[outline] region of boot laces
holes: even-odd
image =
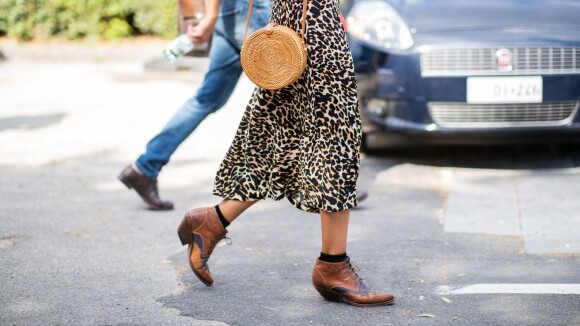
[[[349,271],[353,274],[360,280],[361,280],[361,278],[358,274],[357,272],[358,272],[361,270],[357,263],[351,260],[350,260],[348,265]]]
[[[222,239],[224,240],[226,245],[231,245],[233,243],[232,239],[226,236],[225,235]],[[222,245],[223,247],[223,244]]]

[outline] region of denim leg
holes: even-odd
[[[218,33],[214,33],[209,61],[209,69],[205,76],[202,84],[197,93],[187,101],[183,105],[173,116],[160,133],[153,137],[146,146],[146,152],[139,157],[135,163],[145,176],[151,179],[156,179],[163,166],[168,163],[171,156],[182,142],[187,138],[208,115],[220,109],[227,101],[233,92],[242,72],[239,60],[239,50]]]

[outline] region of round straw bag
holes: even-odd
[[[307,0],[304,0],[303,6],[302,27],[302,36],[299,36],[293,29],[274,23],[270,23],[265,27],[254,32],[249,38],[244,40],[240,55],[241,64],[244,71],[250,80],[260,87],[269,90],[277,90],[289,85],[296,81],[302,75],[307,63],[307,52],[304,37],[306,9],[306,4]],[[253,1],[250,1],[246,26],[246,34],[248,26]]]

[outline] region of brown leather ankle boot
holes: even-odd
[[[394,304],[394,296],[386,292],[378,292],[373,290],[368,287],[356,272],[357,267],[348,258],[343,261],[338,263],[331,263],[319,260],[318,259],[313,271],[312,281],[315,288],[327,301],[343,302],[355,306],[377,306]]]
[[[188,211],[182,221],[177,231],[182,245],[189,244],[188,253],[190,266],[195,275],[205,284],[209,286],[213,285],[213,279],[209,270],[207,263],[214,248],[225,236],[228,231],[224,228],[214,207],[208,208],[199,208]]]
[[[170,201],[160,199],[157,184],[157,180],[152,180],[136,171],[130,164],[121,173],[117,178],[129,189],[133,188],[145,202],[151,210],[173,210],[174,204]]]

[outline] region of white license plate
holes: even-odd
[[[467,102],[471,104],[486,104],[509,103],[541,103],[543,99],[543,80],[541,76],[529,76],[525,77],[514,76],[504,77],[467,77]]]

